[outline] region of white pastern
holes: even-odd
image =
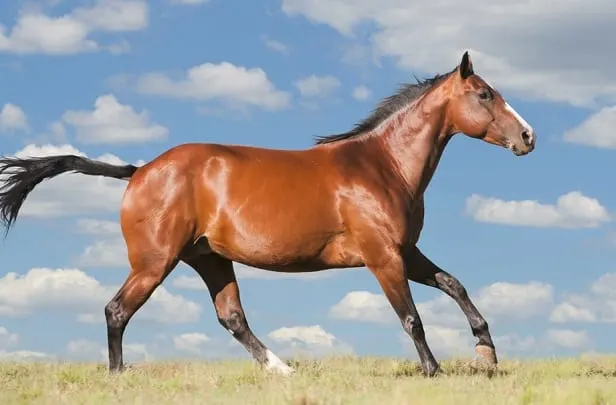
[[[265,366],[267,370],[277,372],[285,376],[288,376],[294,374],[295,370],[286,364],[272,352],[268,349],[266,352],[266,364]]]

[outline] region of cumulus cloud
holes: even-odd
[[[437,2],[388,0],[377,2],[369,0],[282,0],[282,10],[291,17],[302,16],[314,23],[329,25],[348,39],[360,44],[368,43],[374,53],[382,57],[392,57],[404,71],[439,72],[448,71],[457,65],[464,50],[469,49],[477,71],[501,89],[524,98],[566,102],[576,105],[588,105],[604,100],[616,100],[616,80],[613,76],[614,55],[604,52],[611,47],[611,38],[616,35],[616,27],[611,16],[616,9],[616,3],[605,0],[596,0],[572,2],[555,14],[553,4],[544,2],[518,3],[505,0],[482,0],[468,4],[447,0]],[[355,35],[355,30],[367,24],[374,29],[365,42],[364,35]],[[601,10],[601,13],[589,13],[588,10]],[[483,15],[479,21],[476,15]]]
[[[36,311],[60,310],[76,312],[78,320],[89,323],[98,322],[104,322],[102,308],[113,297],[119,286],[104,285],[92,277],[77,269],[64,269],[34,268],[23,274],[10,272],[0,279],[0,316],[21,317],[26,316]],[[201,311],[200,305],[181,296],[170,293],[161,285],[154,292],[151,297],[135,316],[135,319],[142,319],[165,323],[185,323],[197,321]]]
[[[313,325],[309,326],[303,326],[283,327],[270,332],[267,337],[282,349],[280,353],[284,356],[291,356],[299,354],[318,357],[319,356],[335,354],[352,354],[353,350],[351,346],[341,341],[336,337],[323,329],[320,325]]]
[[[537,339],[532,336],[520,336],[514,333],[515,334],[510,334],[499,336],[494,337],[494,343],[498,350],[501,354],[505,354],[529,352],[533,351],[537,345]]]
[[[429,346],[437,358],[458,357],[467,357],[475,355],[473,348],[477,342],[471,332],[469,327],[453,327],[437,325],[424,325],[424,329],[427,341]],[[494,341],[499,357],[508,356],[512,356],[529,353],[535,350],[537,340],[532,336],[526,336],[522,337],[516,334],[509,334],[493,337]],[[401,330],[398,335],[404,351],[414,356],[417,356],[411,337]]]
[[[444,354],[454,356],[468,355],[469,351],[474,345],[474,338],[467,328],[454,328],[432,325],[425,325],[424,329],[427,341],[429,341],[430,347],[433,351],[436,357]],[[402,333],[402,338],[403,344],[413,346],[411,338],[406,333]]]
[[[29,128],[28,120],[27,116],[20,106],[10,103],[5,103],[0,112],[0,132],[7,132],[16,130],[27,131]]]
[[[8,52],[20,54],[31,54],[36,53],[56,55],[69,55],[84,52],[90,52],[107,49],[114,53],[117,48],[117,44],[113,44],[104,46],[91,39],[91,34],[98,32],[121,32],[141,30],[147,27],[149,10],[146,0],[99,0],[92,5],[79,7],[66,14],[59,16],[49,16],[44,14],[38,9],[31,8],[22,10],[14,26],[9,30],[0,24],[0,52]]]
[[[166,139],[169,132],[168,128],[152,121],[147,111],[137,112],[130,106],[121,104],[113,95],[107,94],[96,98],[94,105],[94,110],[90,111],[66,111],[62,117],[63,122],[75,128],[76,134],[76,140],[81,143],[88,144],[131,144]]]
[[[603,108],[589,117],[576,127],[566,131],[563,136],[565,142],[601,148],[612,149],[616,149],[616,133],[613,128],[616,128],[616,106],[612,106]]]
[[[492,316],[498,316],[521,319],[528,318],[546,313],[553,304],[553,287],[549,284],[532,281],[524,284],[519,284],[504,282],[498,282],[481,289],[479,293],[474,299],[476,304],[479,308],[484,308],[486,313]]]
[[[140,93],[196,101],[211,101],[216,100],[233,107],[255,106],[268,110],[279,110],[287,106],[290,102],[290,95],[286,92],[276,89],[275,85],[269,80],[266,73],[261,68],[249,68],[241,66],[236,66],[228,62],[223,62],[218,64],[206,63],[190,68],[182,78],[174,79],[164,73],[154,72],[143,75],[137,80],[137,88]]]
[[[80,7],[75,9],[71,14],[75,19],[84,23],[90,30],[114,32],[136,31],[145,29],[148,25],[148,13],[149,11],[147,2],[142,0],[99,0],[91,7]]]
[[[312,75],[299,79],[294,83],[300,93],[304,97],[326,97],[328,96],[341,85],[340,81],[336,78],[330,75],[322,76],[313,75]]]
[[[504,317],[511,319],[524,319],[548,313],[553,304],[553,287],[547,284],[531,281],[525,284],[519,284],[504,282],[499,282],[486,286],[470,298],[491,324]],[[366,291],[353,291],[346,294],[340,301],[330,308],[328,316],[334,319],[378,323],[394,323],[399,321],[387,299],[382,293],[377,294]],[[425,325],[447,325],[466,326],[468,322],[462,312],[452,299],[447,296],[439,295],[436,299],[415,304]]]
[[[94,241],[93,243],[87,246],[78,258],[76,264],[82,267],[87,268],[128,268],[129,264],[126,245],[124,240],[121,236],[117,236]]]
[[[595,322],[610,323],[616,323],[616,273],[606,273],[592,282],[587,292],[582,293],[568,294],[563,301],[554,308],[550,315],[550,321],[554,323],[591,323]]]
[[[126,245],[121,233],[121,229],[118,222],[85,218],[77,220],[77,229],[80,233],[92,236],[96,238],[91,244],[87,246],[77,259],[76,265],[87,268],[91,267],[102,268],[129,268]]]
[[[97,176],[87,176],[82,174],[66,173],[41,183],[33,190],[26,200],[20,212],[21,216],[44,217],[52,217],[78,215],[118,211],[126,185],[125,181]],[[70,144],[56,145],[46,144],[42,145],[30,144],[14,154],[18,158],[36,157],[67,154],[82,156],[88,156]],[[95,159],[115,164],[127,164],[118,157],[110,154],[105,154]]]
[[[182,352],[186,352],[192,354],[201,354],[203,351],[203,346],[212,340],[204,334],[200,333],[185,333],[180,335],[173,337],[173,342],[175,349]]]
[[[506,225],[548,228],[596,228],[608,222],[612,219],[606,208],[602,206],[598,200],[584,195],[578,191],[573,191],[559,197],[555,204],[549,204],[541,203],[537,200],[507,201],[500,199],[473,194],[466,200],[466,213],[477,221],[482,222]]]
[[[340,301],[330,308],[329,315],[331,318],[357,321],[381,323],[388,323],[398,319],[394,317],[393,311],[386,297],[382,294],[377,294],[367,291],[351,291],[344,296]]]
[[[547,339],[552,343],[564,348],[573,349],[582,349],[590,347],[591,341],[589,334],[584,330],[557,329],[551,329],[546,332]]]

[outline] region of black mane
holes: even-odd
[[[323,144],[335,142],[356,137],[366,132],[373,130],[390,116],[418,98],[428,90],[443,79],[449,77],[457,68],[445,74],[436,74],[434,77],[422,80],[415,77],[417,83],[411,84],[402,84],[396,93],[382,100],[368,117],[356,124],[353,129],[343,133],[316,137],[316,144]]]

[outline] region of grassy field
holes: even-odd
[[[434,404],[490,405],[495,404],[538,404],[581,405],[616,404],[616,358],[597,358],[584,359],[515,361],[502,361],[497,374],[489,378],[485,372],[470,368],[469,361],[455,360],[442,362],[443,374],[430,380],[418,374],[417,363],[392,359],[356,358],[334,358],[317,361],[300,361],[293,364],[299,371],[292,377],[282,377],[265,373],[252,362],[244,361],[229,362],[153,363],[141,364],[118,376],[108,376],[105,364],[0,363],[0,403],[5,405],[20,404],[205,404],[301,404],[305,405],[328,404]]]

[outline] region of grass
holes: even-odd
[[[108,376],[105,364],[55,363],[0,363],[0,401],[3,405],[24,404],[184,404],[289,404],[306,405],[329,404],[392,404],[434,405],[445,404],[482,405],[503,404],[616,405],[616,357],[596,357],[598,358],[519,361],[513,360],[502,361],[496,374],[489,378],[485,372],[471,368],[468,361],[454,360],[441,362],[443,373],[434,379],[425,378],[419,372],[417,363],[402,360],[370,358],[334,358],[293,362],[298,372],[293,377],[283,377],[266,373],[250,361],[204,362],[165,362],[140,364],[120,375]]]

